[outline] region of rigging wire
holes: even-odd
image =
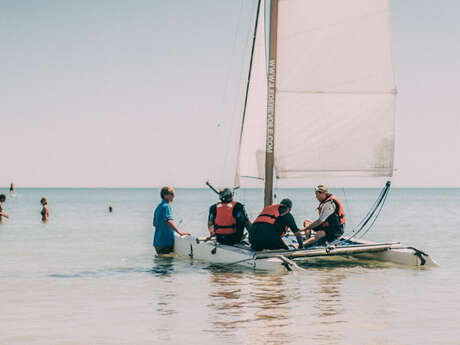
[[[228,94],[228,87],[230,78],[229,74],[233,71],[234,67],[234,59],[237,41],[239,36],[238,33],[240,32],[243,13],[244,4],[244,0],[241,0],[240,5],[237,24],[235,30],[233,43],[232,48],[232,59],[229,67],[227,73],[225,91],[224,95]],[[236,120],[231,122],[230,130],[227,131],[227,138],[226,142],[228,143],[233,141],[232,136],[235,131]],[[227,145],[225,157],[226,157],[224,164],[225,171],[229,165],[231,166],[230,160],[231,156],[229,153],[230,149],[230,145]],[[233,105],[232,109],[230,114],[233,119],[235,113],[238,102],[232,101]],[[240,56],[241,61],[244,57]],[[240,75],[240,73],[237,74]]]
[[[351,231],[354,231],[355,227],[353,224],[354,223],[351,216],[351,208],[349,203],[348,202],[348,198],[344,187],[342,187],[342,189],[344,196],[345,203],[347,208],[350,212],[348,212],[349,216],[346,217],[349,219],[350,219],[351,226],[353,230]]]
[[[380,214],[382,210],[389,192],[391,186],[391,182],[387,181],[384,187],[381,191],[377,199],[374,204],[363,219],[360,222],[352,231],[352,234],[344,240],[349,240],[355,237],[359,234],[361,234],[359,238],[361,238],[368,233],[373,226]]]
[[[383,206],[385,202],[388,195],[388,192],[386,192],[383,197],[383,199],[381,203],[381,205],[378,210],[377,213],[368,227],[360,236],[360,238],[363,238],[373,226],[380,214],[383,208]],[[389,189],[386,190],[389,191]]]
[[[256,38],[257,34],[259,18],[260,10],[261,0],[258,0],[257,5],[256,13],[254,22],[254,26],[252,38],[252,42],[248,70],[248,74],[244,99],[240,132],[237,150],[236,174],[240,174],[240,156],[245,122],[247,106],[249,91],[251,79],[253,62],[255,47]]]
[[[217,142],[229,143],[234,142],[234,136],[236,133],[236,125],[238,121],[228,121],[228,119],[235,118],[235,114],[240,111],[241,102],[235,101],[234,96],[238,93],[238,99],[241,99],[240,91],[241,87],[235,87],[236,83],[234,76],[239,75],[244,75],[244,73],[239,73],[247,67],[246,59],[249,59],[247,54],[251,53],[251,62],[253,52],[249,49],[249,53],[241,49],[246,49],[246,45],[240,45],[241,37],[251,37],[252,25],[247,25],[246,14],[247,8],[251,9],[250,13],[254,13],[257,19],[260,2],[253,2],[248,6],[248,2],[244,0],[240,0],[236,24],[233,31],[233,35],[230,58],[227,62],[225,77],[224,88],[222,95],[221,104],[228,106],[228,111],[221,112],[217,119],[216,128]],[[225,157],[213,170],[211,175],[219,175],[219,171],[226,171],[233,170],[234,166],[234,145],[225,145]],[[219,182],[228,184],[227,176]],[[257,6],[257,11],[254,11],[254,6]],[[238,84],[243,80],[238,80]],[[253,21],[249,20],[250,24]]]

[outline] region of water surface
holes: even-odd
[[[155,258],[152,248],[152,212],[158,201],[158,189],[18,189],[16,197],[9,196],[4,206],[11,218],[0,224],[0,296],[1,300],[0,327],[0,344],[202,344],[457,344],[460,336],[458,328],[460,299],[458,295],[460,254],[458,235],[460,220],[460,189],[393,189],[382,214],[367,239],[379,241],[401,241],[421,249],[432,255],[442,265],[436,269],[408,268],[382,263],[355,261],[334,265],[306,265],[307,272],[278,275],[236,268],[219,269],[200,262],[173,258]],[[179,189],[173,206],[176,218],[182,230],[198,235],[206,235],[207,208],[216,200],[212,192],[202,189]],[[346,206],[349,229],[363,217],[379,193],[375,189],[334,190]],[[294,201],[294,214],[298,222],[305,217],[314,217],[316,204],[311,190],[283,189],[278,191],[278,198],[289,197]],[[246,204],[252,220],[261,208],[262,192],[258,190],[240,190],[237,197]],[[43,195],[48,198],[51,216],[48,224],[40,223],[40,199]],[[107,210],[109,202],[115,208],[111,215]]]

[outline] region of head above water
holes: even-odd
[[[168,186],[163,186],[160,191],[160,195],[163,200],[172,201],[175,195],[174,189],[173,188]]]
[[[280,204],[286,206],[290,209],[292,209],[292,205],[293,205],[292,201],[288,198],[284,198],[286,199],[282,199],[280,202]]]
[[[223,188],[219,193],[219,199],[223,202],[225,203],[230,202],[233,200],[233,192],[228,188]]]
[[[47,198],[46,197],[42,197],[40,201],[41,204],[43,205],[47,205]]]
[[[4,194],[0,194],[0,202],[4,202],[6,199],[6,195]]]

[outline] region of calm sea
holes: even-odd
[[[391,191],[383,212],[367,239],[379,241],[400,241],[414,246],[430,254],[441,266],[433,269],[402,268],[394,265],[363,262],[321,267],[305,267],[307,272],[276,275],[235,268],[223,270],[209,267],[206,263],[172,258],[156,258],[152,249],[152,212],[159,200],[158,189],[19,189],[15,197],[8,195],[4,208],[11,218],[0,224],[0,345],[160,344],[460,344],[460,239],[460,189],[395,189]],[[178,189],[173,207],[179,228],[197,235],[206,235],[207,208],[217,199],[211,191],[204,189]],[[379,193],[377,189],[334,190],[346,206],[349,228],[360,221]],[[294,215],[299,223],[305,217],[314,218],[316,205],[311,189],[278,189],[278,198],[289,197],[294,201]],[[236,197],[245,204],[253,219],[261,208],[262,192],[258,190],[240,190]],[[48,198],[51,217],[48,224],[41,224],[39,199],[43,196]],[[109,202],[113,205],[114,213],[108,214]]]

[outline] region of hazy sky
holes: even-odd
[[[0,173],[0,186],[6,186],[13,180],[17,186],[46,187],[151,187],[166,184],[185,187],[202,186],[206,180],[233,170],[234,139],[240,124],[236,122],[242,82],[246,76],[242,73],[247,57],[252,22],[256,5],[256,0],[168,0],[105,1],[19,0],[0,2],[0,109],[2,157]],[[453,0],[391,0],[391,25],[396,79],[398,89],[394,186],[406,187],[460,186],[460,86],[460,25],[458,21],[460,2]],[[346,185],[362,185],[363,181],[351,180]],[[300,180],[293,185],[306,186]]]

